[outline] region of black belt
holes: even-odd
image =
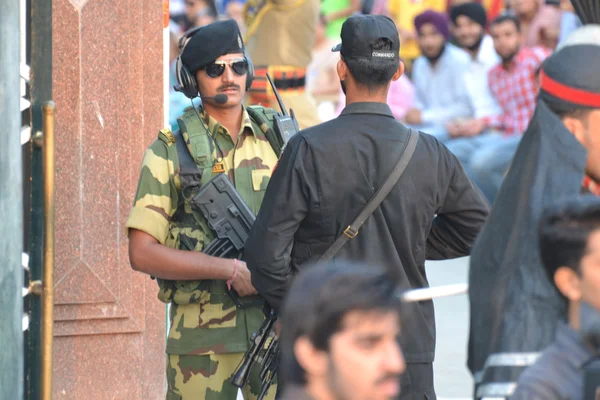
[[[274,83],[277,89],[285,90],[288,89],[300,88],[305,86],[306,81],[305,77],[300,77],[302,78],[279,79],[274,79]]]

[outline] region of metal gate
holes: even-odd
[[[23,254],[22,261],[24,272],[23,305],[24,363],[24,399],[51,400],[52,356],[54,231],[54,106],[52,100],[52,0],[20,0],[19,21],[20,33],[21,111],[22,125],[21,129],[23,194]]]

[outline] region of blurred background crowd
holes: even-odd
[[[388,97],[388,103],[395,117],[407,125],[436,136],[455,154],[471,178],[492,203],[508,169],[521,137],[533,115],[539,80],[539,68],[544,59],[554,51],[569,33],[581,25],[568,0],[322,0],[310,65],[306,69],[305,91],[316,101],[319,121],[326,121],[339,115],[346,104],[336,70],[339,53],[331,53],[332,46],[340,41],[341,27],[346,18],[357,13],[388,15],[396,23],[401,41],[400,56],[406,67],[405,74],[391,85]],[[236,19],[243,36],[248,30],[245,19],[247,0],[170,0],[171,65],[170,124],[176,127],[176,119],[190,103],[189,99],[172,89],[175,84],[175,60],[178,54],[178,39],[189,29],[223,19]]]

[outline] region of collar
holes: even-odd
[[[372,102],[356,102],[348,105],[344,108],[340,115],[361,114],[377,114],[386,116],[394,118],[390,108],[386,103]]]
[[[569,358],[576,368],[582,368],[594,355],[591,350],[587,347],[580,334],[564,322],[559,322],[556,331],[556,344],[563,350],[568,350]]]
[[[500,59],[495,50],[493,46],[493,40],[489,34],[485,34],[480,44],[477,54],[475,58],[477,62],[485,65],[489,64],[490,68],[501,60]]]
[[[593,181],[590,177],[586,175],[584,178],[583,183],[582,185],[584,189],[588,191],[592,194],[596,196],[600,196],[600,184],[597,183]]]
[[[216,119],[211,116],[203,109],[202,114],[203,119],[206,121],[208,116],[208,128],[211,134],[216,135],[214,134],[220,133],[226,136],[231,136],[227,129],[219,123]],[[253,128],[249,115],[245,106],[242,105],[243,114],[242,117],[242,122],[240,130],[237,137],[241,137],[241,136],[246,128],[256,137],[256,133]]]

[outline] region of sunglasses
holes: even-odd
[[[241,76],[248,72],[248,61],[245,59],[234,59],[230,61],[217,60],[206,66],[205,69],[207,75],[212,78],[216,78],[220,76],[224,73],[226,66],[229,65],[232,70],[236,75]]]

